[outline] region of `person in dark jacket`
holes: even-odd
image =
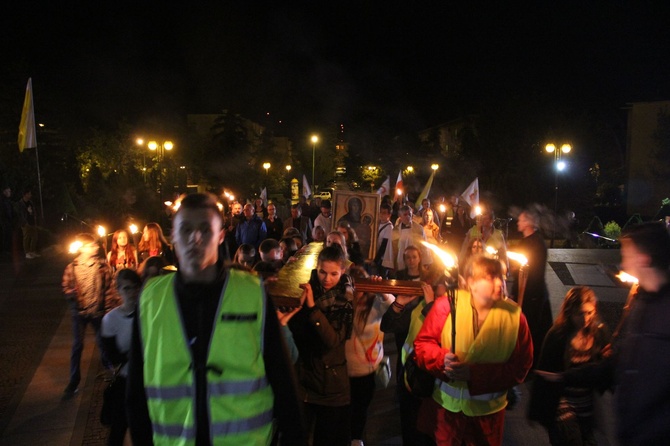
[[[346,446],[350,445],[349,424],[350,385],[347,371],[345,349],[345,342],[351,335],[353,324],[353,283],[350,277],[344,273],[346,259],[343,250],[337,245],[326,247],[318,254],[317,268],[312,271],[310,282],[304,285],[304,307],[290,320],[289,325],[299,352],[298,373],[307,422],[313,433],[313,446],[331,445]]]
[[[577,286],[569,290],[565,297],[559,314],[553,326],[546,335],[537,366],[539,371],[560,372],[602,360],[605,347],[610,341],[610,333],[605,324],[600,321],[596,308],[596,295],[589,287]],[[595,444],[593,412],[594,408],[593,394],[594,389],[588,386],[564,386],[543,380],[540,373],[538,378],[532,382],[533,388],[529,410],[529,419],[538,421],[547,429],[552,445]]]
[[[538,228],[538,216],[532,211],[526,210],[521,212],[518,218],[517,226],[523,237],[519,242],[516,250],[524,255],[529,260],[526,267],[527,279],[522,305],[522,310],[527,319],[533,341],[534,346],[541,346],[546,334],[551,327],[553,320],[548,290],[545,280],[545,274],[547,259],[547,248],[542,235]],[[515,280],[512,294],[519,303],[518,280]],[[535,368],[539,358],[540,348],[535,348],[533,364]]]
[[[36,252],[37,248],[38,235],[37,220],[37,212],[32,201],[32,192],[30,189],[26,189],[23,194],[17,205],[21,228],[23,235],[23,244],[25,255],[27,259],[33,259],[42,256]]]
[[[267,231],[267,238],[273,239],[278,241],[282,238],[283,230],[283,222],[277,214],[276,204],[270,203],[267,207],[268,214],[264,221]]]

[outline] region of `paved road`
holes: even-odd
[[[69,260],[68,255],[51,250],[43,258],[14,265],[7,261],[0,261],[0,389],[0,445],[27,445],[42,444],[65,445],[104,445],[108,431],[97,423],[104,383],[97,375],[100,371],[99,355],[94,345],[92,333],[88,334],[82,362],[83,377],[79,393],[70,401],[60,402],[61,393],[68,380],[69,349],[71,344],[70,321],[60,290],[61,273]],[[599,308],[606,322],[613,328],[620,316],[627,290],[610,279],[620,258],[617,250],[558,250],[550,250],[547,277],[555,317],[566,291],[573,285],[591,285],[600,298]],[[366,445],[400,445],[400,426],[393,381],[390,387],[376,393],[370,411]],[[533,445],[549,445],[546,435],[540,427],[529,425],[524,416],[528,390],[522,387],[523,396],[520,407],[507,412],[504,444],[510,446]],[[606,395],[601,402],[601,417],[604,431],[599,434],[599,445],[612,444],[611,396]],[[387,337],[385,345],[391,357],[396,354],[392,337]]]

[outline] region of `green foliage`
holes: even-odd
[[[614,221],[610,221],[604,226],[604,230],[605,236],[615,240],[618,240],[621,234],[621,229],[620,225],[616,222]]]

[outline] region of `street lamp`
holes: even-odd
[[[315,188],[315,183],[314,185],[315,177],[314,179],[315,165],[315,146],[319,139],[317,135],[312,135],[311,140],[313,147],[312,168],[312,188],[316,189]]]
[[[567,166],[565,162],[561,159],[562,155],[570,153],[572,149],[571,145],[566,143],[561,145],[559,150],[554,143],[550,143],[545,146],[546,153],[554,154],[554,166],[555,180],[554,189],[555,193],[554,202],[554,216],[556,216],[557,212],[558,191],[559,187],[558,182],[558,173],[564,170]],[[554,218],[554,226],[552,232],[550,247],[553,249],[556,230],[556,218]]]
[[[266,172],[266,176],[268,173],[268,171],[271,166],[272,165],[268,162],[264,162],[262,166],[265,170]]]
[[[290,175],[290,172],[292,168],[293,167],[289,164],[288,163],[285,167],[285,168],[288,174],[289,173]]]
[[[157,153],[159,172],[158,180],[159,192],[160,203],[163,203],[163,172],[162,163],[165,156],[166,151],[171,151],[175,145],[170,141],[168,140],[159,145],[157,142],[152,140],[148,142],[147,147],[148,145],[149,150],[153,151]]]
[[[431,168],[433,171],[437,171],[439,167],[439,165],[437,164],[433,164],[432,163]]]
[[[144,183],[146,184],[146,166],[145,153],[146,152],[142,151],[143,159],[143,164],[142,168],[143,176]],[[141,147],[145,146],[144,145],[144,141],[141,137],[136,139],[136,144]]]

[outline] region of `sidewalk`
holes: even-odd
[[[60,286],[63,269],[70,259],[67,255],[52,250],[43,253],[42,258],[20,262],[16,276],[13,264],[6,262],[0,263],[0,354],[3,359],[0,364],[0,445],[62,445],[105,444],[106,432],[101,425],[97,430],[102,432],[100,442],[92,442],[86,428],[90,410],[98,396],[94,392],[102,380],[96,380],[99,360],[92,330],[87,333],[82,360],[82,381],[78,392],[71,400],[61,401],[62,393],[69,379],[69,359],[72,340],[70,314],[62,295]]]

